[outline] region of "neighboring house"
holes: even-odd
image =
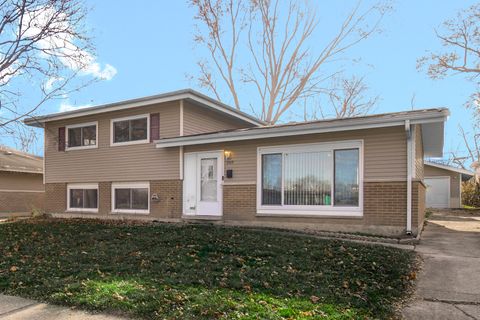
[[[462,206],[461,192],[462,188],[462,182],[471,179],[474,175],[474,173],[467,170],[426,161],[424,164],[425,183],[427,187],[426,194],[426,206],[433,208],[461,208]]]
[[[45,196],[43,180],[43,158],[26,153],[3,146],[0,146],[0,216],[23,215],[29,213],[34,209],[43,209]]]
[[[369,116],[270,126],[248,115],[192,90],[184,90],[155,96],[26,119],[25,124],[45,128],[45,158],[46,208],[49,212],[72,216],[133,217],[172,221],[205,219],[227,224],[374,233],[389,235],[416,233],[423,222],[425,195],[423,180],[423,157],[442,155],[444,122],[449,114],[447,109],[420,110]]]

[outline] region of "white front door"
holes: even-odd
[[[430,208],[449,208],[450,200],[450,177],[425,177],[426,191],[426,206]]]
[[[222,216],[222,199],[223,195],[222,191],[223,173],[223,152],[219,151],[214,152],[188,153],[184,154],[184,180],[183,184],[184,190],[184,204],[183,206],[185,215],[200,216]]]

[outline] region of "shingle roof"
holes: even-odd
[[[43,158],[4,146],[0,146],[0,171],[17,172],[43,174]]]

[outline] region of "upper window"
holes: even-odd
[[[149,115],[140,115],[131,117],[116,119],[112,119],[112,145],[119,144],[131,144],[149,142]]]
[[[288,213],[323,214],[327,211],[337,214],[341,211],[361,213],[361,161],[360,156],[361,142],[341,142],[335,143],[259,148],[259,157],[261,157],[259,164],[259,180],[258,205],[259,213]]]
[[[112,212],[135,213],[142,213],[149,214],[149,183],[116,183],[112,185]]]
[[[98,184],[69,184],[67,187],[67,195],[68,211],[79,211],[98,212]]]
[[[67,131],[67,149],[76,149],[93,148],[97,147],[97,129],[98,125],[96,121],[91,123],[88,123],[72,125],[66,127]]]

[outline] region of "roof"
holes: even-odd
[[[424,152],[426,156],[440,156],[443,154],[444,128],[444,123],[449,115],[448,108],[435,108],[433,109],[427,109],[390,113],[354,117],[338,119],[331,119],[293,123],[278,125],[221,131],[217,132],[161,139],[155,142],[158,148],[182,146],[221,142],[246,140],[307,134],[345,131],[362,129],[375,128],[398,126],[405,126],[406,122],[413,124],[418,124],[422,125],[422,134],[424,145]]]
[[[460,168],[454,167],[447,165],[445,165],[429,161],[425,161],[424,164],[425,165],[442,169],[455,172],[462,174],[462,178],[463,177],[467,176],[469,178],[473,177],[475,174],[474,172]]]
[[[43,174],[43,158],[4,146],[0,146],[0,171],[15,172],[30,173]]]
[[[159,103],[175,101],[184,99],[205,107],[212,109],[225,115],[239,119],[256,126],[260,126],[266,123],[246,113],[240,111],[223,103],[191,89],[184,89],[176,91],[155,95],[139,98],[127,100],[85,108],[69,111],[50,114],[39,116],[32,116],[24,120],[24,123],[31,126],[42,127],[45,122],[53,121],[57,120],[74,118],[83,116],[108,112],[145,106]]]

